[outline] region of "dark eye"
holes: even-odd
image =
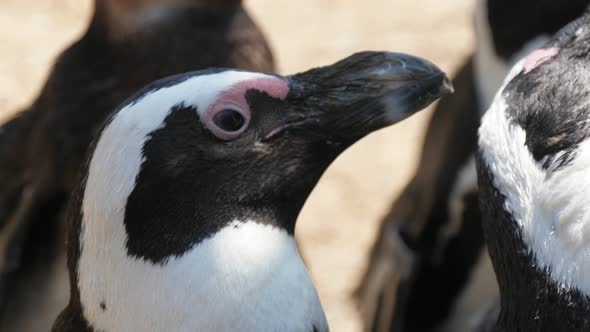
[[[244,106],[234,105],[228,102],[223,105],[215,105],[205,111],[201,119],[203,123],[209,130],[213,134],[218,138],[222,140],[232,140],[240,136],[248,128],[250,121],[251,115],[248,105]]]
[[[246,121],[244,117],[241,113],[236,110],[230,108],[226,108],[218,112],[214,115],[213,120],[214,124],[221,129],[228,132],[235,132],[240,130],[244,125]]]

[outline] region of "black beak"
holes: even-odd
[[[423,109],[443,95],[453,92],[452,85],[446,75],[433,64],[423,59],[405,54],[385,52],[360,52],[331,65],[314,69],[288,77],[290,84],[290,91],[287,100],[293,107],[288,120],[281,130],[304,130],[334,139],[339,137],[357,139],[383,127],[394,124]]]

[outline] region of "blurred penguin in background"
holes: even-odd
[[[59,55],[42,90],[30,107],[17,114],[0,128],[0,331],[46,331],[67,302],[69,296],[64,241],[65,237],[63,211],[91,141],[112,110],[143,86],[164,76],[211,67],[232,67],[269,73],[274,71],[274,63],[270,48],[261,32],[245,11],[240,0],[95,0],[93,17],[84,35]]]
[[[474,159],[479,121],[513,64],[533,50],[540,47],[559,29],[582,14],[588,5],[589,0],[574,0],[563,2],[548,0],[478,0],[475,13],[476,51],[458,71],[453,81],[456,92],[439,103],[428,126],[420,162],[414,176],[382,221],[377,240],[371,252],[367,270],[356,293],[367,331],[397,331],[408,332],[441,331],[466,331],[481,324],[482,319],[495,321],[498,293],[497,284],[484,241],[477,195],[477,179]]]

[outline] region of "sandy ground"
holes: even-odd
[[[319,291],[332,331],[360,331],[361,327],[358,315],[351,298],[351,294],[364,270],[369,249],[374,238],[377,223],[413,173],[423,136],[423,128],[432,112],[426,111],[402,123],[369,136],[344,153],[329,169],[313,192],[302,213],[296,229],[301,249]],[[245,0],[247,7],[266,33],[274,49],[281,73],[292,73],[314,66],[326,64],[360,50],[386,50],[410,53],[428,58],[449,73],[453,73],[472,49],[474,43],[471,27],[473,0],[298,0]],[[39,91],[54,57],[81,33],[87,23],[91,6],[90,0],[0,0],[0,118],[4,118],[29,103]]]

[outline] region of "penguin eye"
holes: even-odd
[[[215,107],[206,117],[205,123],[208,129],[218,138],[224,140],[231,140],[236,138],[245,131],[248,126],[250,118],[249,110],[238,107],[234,105],[227,105],[222,107]]]
[[[213,118],[213,122],[221,129],[228,132],[235,132],[240,130],[243,126],[245,122],[245,118],[241,113],[234,109],[229,108],[225,108],[215,114]]]

